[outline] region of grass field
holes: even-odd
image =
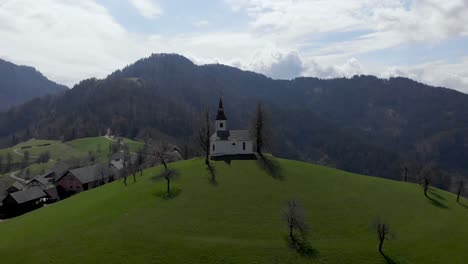
[[[259,167],[256,161],[232,161],[230,165],[221,161],[213,162],[217,184],[212,183],[201,159],[172,163],[170,167],[180,170],[180,176],[172,186],[180,192],[176,198],[165,200],[161,196],[165,189],[165,182],[151,181],[151,176],[158,174],[160,167],[145,171],[144,176],[125,187],[120,180],[0,224],[0,253],[3,262],[8,263],[386,263],[377,250],[377,236],[369,230],[375,216],[385,217],[397,235],[395,239],[385,242],[384,251],[396,263],[465,263],[468,256],[466,249],[468,234],[468,201],[462,199],[462,204],[456,204],[454,194],[431,188],[430,199],[424,197],[422,189],[418,185],[356,175],[329,168],[293,161],[279,160],[282,179],[274,178]],[[305,216],[310,229],[309,240],[315,251],[315,256],[304,257],[288,248],[285,238],[287,230],[281,218],[281,212],[287,200],[292,198],[301,200],[305,209]]]
[[[7,153],[10,153],[13,159],[13,162],[22,162],[25,151],[29,152],[31,162],[34,162],[41,153],[49,152],[51,159],[48,163],[42,164],[33,164],[28,167],[30,171],[31,175],[36,175],[47,169],[51,168],[60,160],[66,160],[75,157],[75,158],[86,157],[91,150],[96,156],[98,162],[106,162],[109,151],[109,146],[113,141],[103,137],[92,137],[90,138],[84,138],[62,143],[61,141],[51,140],[42,140],[32,139],[9,148],[0,149],[0,155],[3,156],[3,164],[5,164]],[[124,138],[123,141],[128,144],[130,151],[135,152],[143,146],[144,143]]]

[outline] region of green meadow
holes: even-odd
[[[290,160],[274,159],[275,174],[254,160],[223,162],[213,162],[215,182],[211,177],[201,158],[168,164],[179,172],[179,176],[172,184],[174,198],[164,199],[165,182],[152,179],[162,171],[160,167],[146,170],[143,176],[138,176],[136,184],[130,177],[128,187],[119,181],[80,194],[13,219],[0,223],[0,254],[4,263],[376,263],[387,263],[377,250],[378,243],[377,234],[371,230],[372,221],[378,216],[385,218],[395,236],[384,243],[384,252],[395,263],[466,263],[468,235],[468,201],[464,199],[457,205],[454,194],[431,188],[428,199],[419,185],[353,174],[330,168]],[[286,240],[287,229],[281,215],[288,199],[297,199],[302,203],[309,228],[308,239],[314,254],[304,256],[289,248]]]

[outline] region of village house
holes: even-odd
[[[3,198],[3,206],[4,210],[11,214],[18,214],[22,213],[41,207],[46,199],[50,198],[47,193],[46,193],[39,187],[33,187],[8,194],[4,200]]]
[[[45,192],[48,196],[47,202],[49,203],[57,201],[59,198],[58,192],[56,187],[53,183],[50,178],[45,178],[44,176],[40,175],[41,176],[37,176],[28,182],[23,189],[29,189],[31,188],[38,187]]]
[[[210,157],[216,157],[230,155],[250,155],[254,154],[254,144],[252,139],[248,130],[230,130],[227,123],[227,118],[224,112],[223,102],[220,98],[218,112],[216,117],[215,126],[215,132],[210,138],[211,145],[210,152]]]
[[[73,194],[95,188],[104,184],[112,181],[116,179],[116,177],[112,170],[109,169],[107,165],[101,164],[95,164],[95,165],[74,169],[68,171],[60,178],[56,181],[56,185],[60,192],[64,192],[69,194]]]
[[[12,193],[22,190],[24,187],[25,186],[21,183],[17,181],[13,183],[6,191],[8,193]]]

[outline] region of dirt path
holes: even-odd
[[[13,152],[16,154],[24,157],[24,154],[19,152],[19,149],[15,148],[17,149],[13,149]],[[38,156],[31,156],[31,155],[28,157],[33,158],[38,158]]]
[[[102,136],[105,138],[112,141],[117,141],[115,139],[111,138],[107,135],[104,135],[106,136]]]
[[[17,171],[10,173],[9,176],[14,179],[22,183],[27,183],[28,181],[17,176],[16,175],[21,171]]]

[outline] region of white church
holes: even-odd
[[[210,138],[211,147],[210,150],[210,157],[216,157],[230,155],[249,155],[254,154],[254,144],[252,139],[248,130],[231,130],[228,128],[227,119],[224,111],[222,99],[220,99],[219,104],[218,112],[216,117],[215,126],[215,132]]]

